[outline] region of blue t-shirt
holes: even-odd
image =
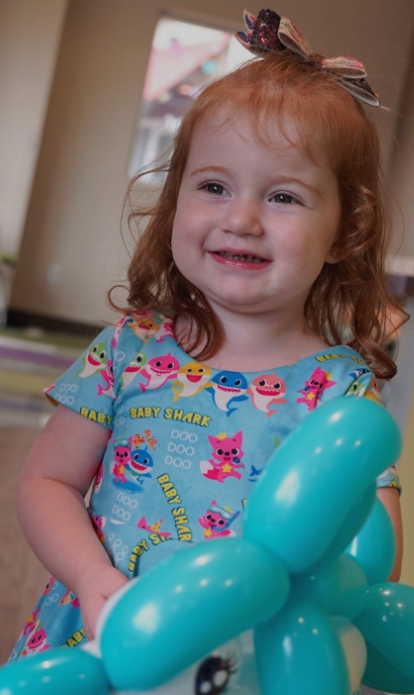
[[[165,556],[199,541],[242,534],[243,510],[250,492],[267,461],[290,431],[311,411],[328,400],[345,395],[362,396],[379,401],[375,377],[361,357],[347,346],[328,348],[290,365],[247,373],[214,369],[195,360],[180,348],[173,336],[171,319],[153,313],[139,314],[123,315],[118,323],[103,330],[83,356],[47,390],[48,397],[112,431],[94,486],[90,502],[91,520],[114,565],[130,578],[143,573]],[[34,626],[44,630],[44,644],[74,646],[79,637],[84,638],[77,599],[55,580],[48,593],[49,611],[43,597],[35,612]],[[378,486],[400,486],[393,467],[378,478]],[[16,649],[16,656],[26,649],[31,629]],[[51,590],[56,596],[54,603],[50,601]],[[48,618],[53,607],[56,616]],[[65,623],[70,612],[70,624]]]

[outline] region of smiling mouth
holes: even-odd
[[[214,254],[224,258],[226,258],[240,262],[253,263],[259,264],[264,263],[268,263],[268,260],[264,258],[249,254],[238,254],[225,251],[215,251]]]

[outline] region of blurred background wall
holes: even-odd
[[[245,0],[113,0],[0,0],[0,252],[19,256],[11,294],[10,310],[95,325],[113,318],[105,297],[110,286],[124,279],[128,256],[120,232],[124,198],[128,182],[128,169],[152,39],[158,18],[164,14],[234,31],[241,28]],[[398,257],[393,263],[403,265],[407,274],[414,275],[414,134],[414,3],[410,0],[347,0],[346,4],[329,0],[281,0],[274,9],[295,21],[313,49],[332,55],[355,55],[366,64],[371,85],[391,111],[372,113],[380,128],[385,164],[401,213],[396,213],[394,249]],[[407,329],[400,376],[391,398],[397,408],[404,404],[400,422],[406,433],[406,446],[400,465],[405,490],[403,499],[414,495],[414,408],[412,396],[414,348],[411,324]],[[408,531],[403,579],[414,585],[414,541]],[[414,504],[403,504],[406,529],[414,528]],[[256,14],[261,7],[261,1],[251,0],[249,9]],[[402,240],[403,219],[406,232]]]

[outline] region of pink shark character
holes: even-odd
[[[136,376],[142,369],[146,363],[146,358],[143,352],[139,352],[131,361],[125,369],[121,377],[121,390],[123,390],[129,386],[132,382]]]
[[[56,579],[52,576],[47,583],[43,593],[43,595],[47,595],[51,592],[55,585],[56,581]]]
[[[166,355],[160,356],[149,360],[146,366],[139,374],[147,380],[145,384],[140,382],[139,384],[143,393],[148,389],[156,389],[161,387],[168,381],[176,378],[180,365],[177,359],[169,353]]]
[[[203,534],[206,540],[235,535],[233,531],[229,528],[231,524],[240,514],[240,512],[233,513],[230,509],[218,507],[216,500],[212,500],[209,508],[203,517],[199,518],[198,522],[204,529]]]
[[[172,319],[166,318],[160,327],[155,334],[157,343],[164,342],[166,338],[170,337],[174,337],[173,330],[173,324]]]
[[[297,403],[305,403],[309,411],[314,410],[317,406],[321,404],[321,399],[322,395],[326,389],[331,387],[337,383],[330,379],[330,373],[324,371],[318,366],[313,372],[310,378],[305,383],[305,387],[298,391],[304,396],[297,399]]]
[[[128,324],[129,316],[126,314],[120,318],[116,324],[114,335],[112,341],[112,348],[115,350],[117,347],[118,341],[123,327],[127,322]]]
[[[238,472],[237,468],[244,468],[245,466],[241,459],[244,454],[242,450],[242,432],[238,431],[233,437],[220,437],[208,436],[209,441],[213,448],[212,457],[207,461],[201,461],[200,466],[201,472],[205,477],[222,483],[228,477],[234,477],[241,480],[242,475]]]
[[[44,628],[40,628],[35,631],[27,641],[21,655],[26,655],[33,654],[47,650],[51,648],[47,643],[47,637]]]
[[[106,384],[105,388],[98,384],[98,395],[104,394],[114,399],[116,397],[113,389],[115,380],[114,376],[113,367],[113,361],[109,359],[106,368],[100,373]]]
[[[286,394],[286,389],[285,382],[274,371],[273,375],[265,374],[259,376],[252,380],[247,391],[250,396],[254,406],[259,410],[265,412],[268,417],[277,412],[277,408],[269,409],[274,404],[280,404],[288,402],[284,397]]]

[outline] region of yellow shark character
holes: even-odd
[[[179,397],[190,397],[196,395],[202,390],[210,385],[210,379],[212,372],[211,368],[196,361],[193,361],[186,364],[178,370],[176,379],[172,383],[172,388],[175,395],[172,401],[176,402]]]

